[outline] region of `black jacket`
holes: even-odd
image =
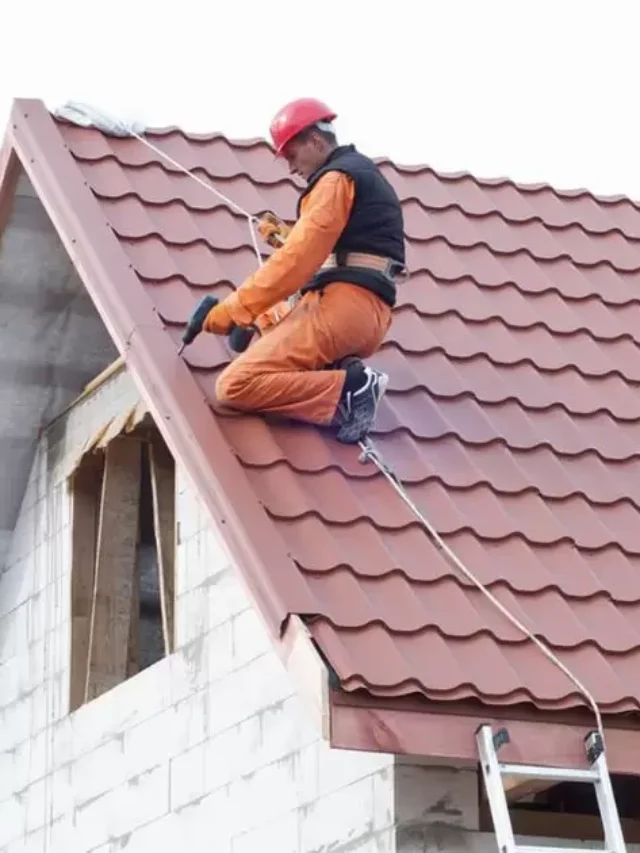
[[[350,175],[355,185],[354,203],[350,217],[333,250],[339,265],[341,256],[351,252],[357,252],[377,255],[397,261],[399,271],[404,268],[405,260],[404,225],[401,205],[395,190],[382,174],[373,160],[358,152],[352,144],[336,148],[322,166],[311,175],[298,203],[299,216],[302,201],[321,177],[329,171],[339,171]],[[375,270],[343,268],[319,271],[303,288],[302,292],[321,288],[336,280],[357,284],[373,291],[393,308],[396,300],[396,289],[394,279]]]

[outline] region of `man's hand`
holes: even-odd
[[[258,229],[265,242],[274,248],[278,248],[283,245],[291,230],[289,226],[272,212],[268,211],[259,218]]]
[[[221,335],[225,335],[229,333],[233,324],[232,320],[227,307],[224,301],[214,306],[207,315],[204,321],[203,327],[206,332]]]

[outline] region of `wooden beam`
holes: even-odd
[[[308,711],[323,739],[331,743],[331,712],[329,698],[329,672],[311,639],[309,631],[298,615],[290,615],[279,650],[286,668],[298,693],[303,697]]]
[[[119,436],[106,447],[105,468],[101,497],[89,644],[89,664],[86,675],[84,700],[89,701],[127,679],[130,629],[137,548],[141,465],[141,442],[132,436]]]
[[[515,802],[539,792],[546,790],[556,784],[555,780],[532,778],[525,778],[518,776],[503,776],[503,784],[508,802]]]
[[[99,511],[100,484],[103,471],[103,457],[89,457],[71,478],[72,548],[71,585],[71,639],[70,712],[78,708],[84,701],[89,644]]]
[[[131,600],[131,615],[129,627],[129,633],[126,677],[129,678],[139,673],[140,651],[140,561],[137,559],[133,574],[133,586]]]
[[[50,421],[41,430],[46,431],[98,389],[109,379],[121,371],[126,369],[126,363],[123,356],[119,356],[94,378],[88,382],[78,396],[73,399]]]
[[[153,507],[153,519],[157,558],[165,654],[169,655],[174,651],[175,635],[174,621],[175,603],[175,555],[176,541],[175,530],[176,526],[175,511],[175,466],[173,458],[165,444],[158,435],[148,444]]]
[[[556,838],[565,840],[594,841],[602,841],[603,835],[601,816],[557,812],[514,807],[510,811],[511,820],[514,834],[531,837]],[[621,818],[622,831],[628,845],[640,842],[640,820],[628,818]],[[493,832],[493,824],[488,803],[480,804],[479,815],[479,830],[486,832]]]

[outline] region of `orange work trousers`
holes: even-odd
[[[237,410],[275,415],[320,425],[329,425],[333,419],[339,402],[345,378],[345,370],[324,369],[330,364],[349,355],[365,358],[375,354],[391,325],[392,309],[371,292],[353,284],[334,281],[322,291],[312,291],[305,294],[291,312],[227,366],[217,379],[216,394],[219,402]]]

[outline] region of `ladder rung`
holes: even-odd
[[[484,781],[499,853],[627,853],[612,783],[603,749],[598,754],[587,745],[585,751],[590,767],[581,769],[519,764],[498,761],[497,749],[509,740],[508,730],[502,728],[494,735],[489,724],[484,724],[478,728],[476,735],[480,765]],[[517,780],[545,781],[552,783],[565,781],[590,783],[595,787],[605,843],[600,845],[575,848],[568,846],[541,846],[516,843],[509,807],[507,779],[513,780],[512,794],[518,789]]]
[[[580,848],[548,846],[515,845],[515,853],[608,853],[607,848],[599,847],[586,846]]]
[[[542,766],[504,763],[499,763],[500,772],[503,775],[526,777],[533,779],[561,781],[579,781],[593,783],[599,781],[599,774],[596,770],[547,767]]]

